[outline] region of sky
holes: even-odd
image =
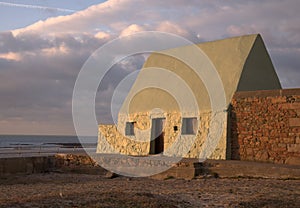
[[[113,39],[143,31],[159,31],[173,33],[184,37],[196,43],[201,42],[248,34],[261,33],[282,85],[285,88],[300,88],[300,82],[300,14],[298,10],[300,6],[300,0],[245,0],[241,1],[231,0],[155,0],[151,1],[143,0],[12,0],[0,1],[0,16],[1,20],[0,29],[0,134],[32,134],[75,135],[72,119],[72,94],[76,78],[81,68],[87,59],[95,50]],[[109,111],[110,105],[109,101],[115,87],[128,73],[140,69],[145,60],[145,56],[135,56],[116,64],[107,75],[99,87],[96,103],[97,116],[107,123],[111,122]]]

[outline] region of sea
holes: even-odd
[[[0,158],[20,157],[37,156],[45,156],[52,155],[60,153],[84,153],[87,151],[96,152],[97,141],[97,137],[87,136],[81,137],[80,141],[77,136],[63,136],[25,135],[0,135]]]

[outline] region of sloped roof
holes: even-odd
[[[281,89],[280,83],[270,58],[260,34],[255,34],[231,38],[198,44],[197,45],[208,57],[218,73],[224,87],[226,102],[228,106],[235,92],[240,91],[266,90],[275,89]],[[195,69],[192,69],[184,63],[172,57],[159,53],[153,53],[148,58],[138,76],[132,88],[124,102],[120,112],[121,113],[148,112],[154,108],[161,108],[166,111],[180,110],[176,100],[168,91],[156,88],[147,88],[145,83],[149,83],[149,79],[155,80],[156,83],[166,83],[172,79],[168,80],[156,73],[152,75],[150,70],[154,71],[152,67],[167,69],[180,77],[189,87],[195,96],[199,106],[201,106],[201,110],[210,109],[210,101],[207,89],[203,81],[195,72]],[[167,50],[172,53],[178,51],[182,52],[188,56],[191,50],[190,46]],[[181,92],[183,86],[172,83],[173,88],[175,88],[173,92]]]

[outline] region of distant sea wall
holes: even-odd
[[[54,156],[42,156],[40,157],[25,157],[5,158],[0,158],[0,176],[7,174],[24,173],[28,174],[35,173],[39,173],[46,172],[55,165]]]
[[[231,158],[238,160],[258,161],[267,162],[278,163],[295,164],[300,165],[300,89],[286,89],[282,90],[261,91],[245,92],[239,92],[235,94],[231,103],[229,121],[230,123],[228,131],[229,133],[228,137],[231,141]]]
[[[4,175],[10,174],[14,174],[18,173],[22,174],[43,173],[51,171],[66,172],[84,173],[93,174],[103,174],[106,170],[96,164],[94,160],[91,159],[88,155],[84,154],[58,154],[51,156],[27,157],[1,158],[0,159],[0,177]]]

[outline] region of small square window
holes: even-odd
[[[195,135],[197,130],[197,124],[198,126],[197,118],[183,118],[182,121],[182,127],[181,134],[184,135]]]
[[[126,122],[125,133],[126,136],[133,136],[134,134],[134,122]]]

